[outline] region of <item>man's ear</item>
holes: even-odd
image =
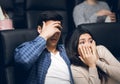
[[[40,34],[42,30],[41,26],[38,26],[37,29],[38,33]]]

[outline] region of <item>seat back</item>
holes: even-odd
[[[23,80],[24,82],[24,77],[23,77],[26,73],[21,70],[23,69],[21,69],[17,66],[15,66],[14,57],[14,51],[17,46],[26,41],[29,41],[33,39],[37,36],[37,31],[34,29],[18,29],[16,30],[12,30],[0,31],[0,68],[1,72],[0,77],[0,84],[22,84]]]
[[[103,23],[99,24],[101,23],[97,24],[99,23],[95,23],[93,24],[85,24],[81,25],[81,27],[89,30],[93,35],[98,45],[100,44],[106,46],[117,59],[120,60],[120,23]]]
[[[67,32],[67,27],[68,23],[66,22],[68,22],[67,18],[68,20],[67,16],[68,18],[67,13],[67,0],[59,0],[61,1],[53,0],[35,0],[37,1],[31,0],[26,0],[26,4],[25,2],[26,9],[25,7],[26,11],[26,15],[28,28],[36,28],[37,27],[37,23],[39,16],[40,13],[44,11],[56,11],[57,12],[64,17],[63,20],[64,32]]]

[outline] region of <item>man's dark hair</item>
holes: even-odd
[[[39,17],[37,25],[42,26],[43,26],[43,21],[45,21],[45,22],[49,20],[60,21],[62,22],[63,18],[61,15],[54,11],[45,11],[41,13]]]

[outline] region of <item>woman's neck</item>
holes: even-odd
[[[90,5],[96,5],[97,0],[86,0],[86,2]]]

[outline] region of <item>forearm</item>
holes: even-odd
[[[97,68],[91,68],[87,69],[87,73],[86,70],[82,71],[84,70],[77,71],[73,69],[72,70],[74,80],[75,84],[100,84],[100,80],[98,76]]]
[[[120,81],[120,63],[119,63],[115,65],[108,64],[99,60],[97,62],[97,66],[100,67],[101,71],[102,70],[112,78],[118,81]]]
[[[24,43],[17,48],[16,47],[15,54],[15,61],[18,63],[23,64],[26,68],[30,68],[32,64],[36,61],[42,52],[45,48],[46,46],[46,42],[43,38],[38,36],[37,38],[32,41]]]
[[[98,75],[97,68],[89,68],[89,79],[88,83],[91,84],[100,84],[100,80]]]

